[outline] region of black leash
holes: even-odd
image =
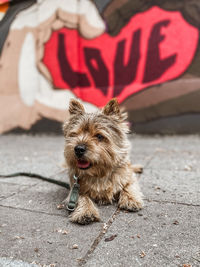
[[[10,178],[19,176],[23,176],[33,178],[39,179],[44,181],[58,185],[64,187],[68,189],[70,189],[70,187],[69,183],[67,183],[60,181],[47,177],[45,177],[41,175],[33,173],[23,172],[17,172],[15,173],[14,173],[6,175],[1,175],[0,173],[0,178]]]
[[[69,183],[67,183],[60,181],[47,177],[45,177],[41,175],[33,173],[25,172],[17,172],[12,174],[4,175],[0,174],[0,178],[10,178],[19,176],[23,176],[33,178],[39,179],[47,182],[55,184],[61,186],[70,190],[70,186]],[[78,176],[77,178],[74,174],[74,183],[71,192],[70,191],[69,203],[67,204],[67,208],[69,212],[70,212],[74,211],[77,205],[78,200],[79,196],[80,185],[78,183]]]

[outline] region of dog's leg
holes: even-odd
[[[78,204],[76,208],[72,214],[70,216],[70,221],[81,224],[88,224],[95,221],[99,221],[100,219],[99,213],[92,200],[87,196],[81,195],[78,200]]]
[[[137,211],[141,209],[142,209],[143,205],[142,194],[140,190],[139,185],[136,179],[134,179],[134,181],[128,184],[124,187],[120,193],[119,202],[118,201],[119,208],[131,211]]]

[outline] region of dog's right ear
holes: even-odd
[[[78,100],[72,99],[71,98],[69,105],[69,112],[71,116],[74,115],[81,115],[85,113],[85,110],[83,106]]]

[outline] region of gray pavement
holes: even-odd
[[[200,136],[172,136],[168,137],[152,136],[140,136],[130,135],[132,146],[131,158],[133,163],[144,165],[144,171],[139,178],[145,198],[145,208],[138,213],[119,211],[115,205],[105,206],[100,207],[101,222],[83,226],[76,225],[69,222],[67,211],[57,208],[69,191],[62,187],[31,178],[17,177],[6,179],[0,177],[0,267],[26,267],[47,266],[52,267],[81,266],[132,266],[130,267],[145,266],[149,267],[176,266],[188,267],[193,266],[200,266]],[[0,174],[6,174],[18,171],[24,171],[33,172],[64,181],[68,181],[64,165],[63,152],[64,141],[62,136],[31,135],[1,135],[0,140]]]

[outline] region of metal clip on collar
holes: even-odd
[[[67,208],[70,212],[74,211],[78,201],[80,186],[78,183],[78,176],[77,178],[74,174],[74,183],[71,191],[69,200]]]

